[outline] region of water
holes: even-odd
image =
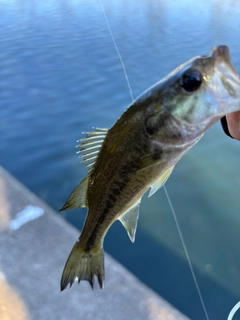
[[[93,126],[110,127],[127,107],[131,100],[124,74],[113,44],[98,0],[66,1],[0,0],[0,163],[21,181],[53,207],[59,210],[71,191],[85,175],[85,169],[75,154],[75,141],[80,138],[82,131],[89,131]],[[206,306],[210,319],[225,319],[235,303],[240,299],[240,256],[239,252],[240,200],[239,196],[240,184],[240,143],[226,137],[217,123],[192,150],[180,161],[167,183],[168,190],[174,205]],[[178,65],[195,55],[207,54],[213,46],[224,44],[229,45],[233,64],[240,73],[240,46],[239,42],[240,20],[240,2],[215,0],[203,1],[155,1],[151,0],[133,1],[102,0],[116,41],[122,56],[135,97]],[[105,239],[105,249],[128,268],[139,278],[194,320],[204,319],[204,315],[165,194],[162,189],[150,198],[145,197],[142,202],[135,244],[131,244],[121,225],[116,222]],[[85,210],[74,210],[61,215],[80,229],[85,217]]]

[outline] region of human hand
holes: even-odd
[[[240,111],[236,111],[238,112],[231,113],[222,118],[221,121],[222,126],[225,133],[231,137],[235,139],[240,141]]]
[[[226,115],[227,122],[229,130],[230,133],[232,137],[238,140],[240,140],[240,111],[236,112]]]

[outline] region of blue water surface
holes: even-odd
[[[82,137],[82,132],[97,127],[109,128],[116,121],[131,102],[131,97],[119,58],[113,44],[99,0],[55,0],[47,1],[25,0],[0,0],[0,164],[8,170],[55,209],[59,209],[73,189],[87,172],[75,153],[76,140]],[[225,136],[218,122],[209,130],[198,144],[177,165],[167,185],[206,306],[210,319],[225,319],[235,303],[240,300],[240,165],[240,143]],[[180,64],[194,56],[206,54],[216,45],[224,44],[229,46],[234,67],[240,73],[240,2],[236,0],[211,0],[207,1],[175,0],[170,1],[158,0],[101,0],[127,72],[134,98]],[[143,198],[135,244],[131,244],[121,225],[117,222],[112,227],[105,240],[105,249],[145,283],[192,319],[201,320],[205,317],[170,208],[162,189],[150,198]],[[60,213],[63,217],[81,230],[86,213],[84,209]]]

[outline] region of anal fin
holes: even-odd
[[[173,170],[174,166],[172,166],[166,170],[160,177],[157,177],[157,178],[153,184],[152,183],[151,188],[149,194],[148,198],[149,197],[152,196],[155,192],[163,186],[169,177]]]
[[[117,219],[122,223],[122,224],[126,230],[129,237],[132,242],[136,241],[135,240],[135,236],[139,214],[139,208],[141,200],[141,198],[136,204],[129,209],[122,215]]]

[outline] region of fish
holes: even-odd
[[[63,271],[60,286],[61,291],[76,281],[86,280],[94,288],[94,279],[97,278],[100,288],[104,287],[105,270],[103,245],[105,236],[112,224],[117,220],[121,222],[132,242],[134,242],[142,196],[150,189],[149,196],[153,195],[157,190],[163,186],[171,174],[175,166],[185,153],[199,141],[207,129],[226,114],[240,110],[240,79],[230,60],[229,50],[227,46],[222,45],[212,49],[209,55],[195,57],[182,64],[164,78],[148,89],[133,102],[110,129],[100,128],[85,133],[85,137],[79,140],[79,151],[88,171],[87,175],[73,191],[60,211],[75,208],[88,208],[87,216],[80,236],[73,247],[68,258]]]

